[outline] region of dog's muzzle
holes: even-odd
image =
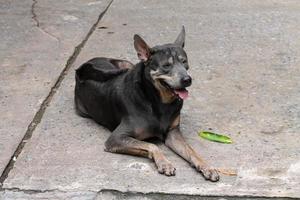
[[[181,79],[181,85],[184,87],[189,87],[192,83],[192,79],[189,75],[184,77]]]

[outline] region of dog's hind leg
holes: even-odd
[[[105,143],[106,151],[114,153],[129,154],[131,155],[147,157],[154,160],[158,170],[158,172],[164,174],[168,176],[172,176],[175,175],[175,170],[176,170],[170,162],[165,157],[161,151],[156,145],[142,141],[136,139],[128,135],[127,136],[125,130],[124,132],[124,128],[122,132],[122,125],[120,125],[112,134]]]
[[[87,113],[87,112],[83,106],[78,98],[78,97],[75,96],[75,109],[77,114],[82,117],[86,118],[90,118],[90,117]]]
[[[216,170],[215,169],[211,169],[202,159],[200,155],[188,144],[186,142],[181,133],[179,129],[179,118],[178,120],[178,125],[171,130],[169,132],[166,138],[165,142],[166,146],[167,146],[187,161],[194,167],[195,167],[197,171],[201,172],[205,179],[209,180],[214,182],[219,180],[219,176]]]

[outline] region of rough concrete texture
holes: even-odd
[[[97,198],[97,193],[91,192],[71,192],[67,193],[58,191],[47,191],[43,192],[27,191],[11,190],[6,190],[1,193],[0,191],[0,199],[9,200],[43,200],[54,199],[75,200],[92,200]]]
[[[11,200],[37,200],[56,199],[79,200],[163,200],[173,200],[175,195],[170,194],[150,193],[152,194],[135,193],[125,192],[127,193],[110,190],[106,190],[98,192],[71,192],[51,191],[39,192],[27,191],[7,190],[0,193],[0,199]],[[176,195],[176,200],[188,200],[186,199],[193,200],[241,200],[239,199],[248,200],[266,200],[269,198],[241,197],[243,198],[237,197],[218,197],[204,196],[198,197],[200,196],[186,195]],[[276,198],[276,200],[287,200],[287,198]]]
[[[27,128],[43,101],[49,93],[51,88],[66,65],[68,59],[74,51],[76,46],[80,44],[85,38],[93,24],[96,22],[100,14],[108,5],[109,1],[82,1],[78,0],[74,1],[57,1],[21,0],[8,1],[0,0],[0,24],[1,28],[0,59],[0,65],[1,69],[0,78],[1,82],[0,87],[0,112],[2,116],[0,123],[0,173],[2,173],[7,164],[18,145],[25,134]]]
[[[218,183],[207,182],[185,162],[165,147],[161,146],[166,155],[173,163],[177,169],[176,177],[166,177],[157,173],[152,162],[143,158],[107,153],[103,151],[105,139],[109,136],[109,132],[92,121],[75,115],[73,105],[74,69],[70,71],[45,113],[44,117],[18,159],[13,169],[4,183],[4,188],[16,188],[23,190],[40,192],[47,191],[70,193],[80,191],[98,192],[97,199],[140,199],[138,195],[149,194],[144,199],[154,199],[161,194],[169,194],[171,198],[177,195],[193,199],[202,196],[244,196],[289,197],[300,198],[300,145],[298,133],[300,126],[300,93],[299,89],[300,75],[299,61],[300,51],[300,4],[296,1],[174,1],[155,1],[115,0],[80,54],[73,67],[76,68],[86,60],[96,56],[105,56],[129,59],[136,62],[132,39],[134,33],[140,33],[150,45],[165,43],[174,41],[183,23],[187,27],[186,50],[189,56],[190,72],[194,79],[190,92],[190,97],[185,103],[182,113],[182,130],[187,140],[213,167],[236,170],[237,176],[222,176]],[[227,134],[234,140],[233,144],[227,145],[206,141],[197,137],[198,130],[209,130]],[[116,192],[101,193],[106,190],[115,190]]]

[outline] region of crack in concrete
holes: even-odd
[[[113,0],[110,1],[110,2],[103,12],[99,15],[97,20],[96,21],[92,26],[87,34],[84,38],[75,48],[72,54],[68,59],[64,68],[61,72],[57,79],[55,83],[52,87],[48,95],[44,100],[41,105],[39,109],[36,113],[33,119],[29,125],[25,134],[22,140],[15,151],[0,177],[0,192],[3,187],[3,183],[8,176],[9,173],[14,166],[15,163],[18,157],[21,153],[25,145],[31,138],[34,131],[37,126],[41,121],[46,109],[50,103],[57,90],[60,86],[63,80],[74,62],[84,46],[91,35],[95,30],[100,21],[106,12],[109,8],[113,1]],[[36,15],[34,14],[35,18],[36,20]],[[36,2],[36,0],[32,1]],[[34,8],[34,4],[32,7]]]
[[[250,199],[256,199],[267,200],[271,199],[286,200],[293,200],[299,198],[287,197],[278,197],[256,196],[202,196],[195,194],[186,194],[174,193],[152,192],[146,192],[128,191],[123,191],[115,189],[111,189],[103,188],[97,191],[91,190],[72,190],[68,191],[57,189],[44,190],[30,189],[23,189],[14,187],[12,188],[6,188],[0,189],[0,191],[23,192],[21,193],[28,194],[57,193],[71,194],[76,193],[89,194],[93,194],[95,195],[93,199],[99,199],[103,195],[107,194],[115,197],[119,197],[123,199],[128,199],[135,198],[133,199],[147,197],[151,199],[174,199],[174,197],[181,200],[185,199],[200,200],[215,200],[225,198],[229,200]]]
[[[53,192],[57,192],[66,193],[68,192],[58,190],[58,189],[47,190],[43,190],[27,189],[22,189],[15,187],[11,188],[4,188],[0,190],[1,191],[5,191],[20,192],[27,194],[37,194],[42,193]]]
[[[159,192],[144,192],[126,191],[122,191],[114,189],[107,189],[103,188],[97,192],[97,196],[93,199],[99,199],[99,196],[103,194],[110,194],[114,197],[119,197],[121,199],[141,199],[145,197],[147,197],[150,199],[178,199],[183,200],[187,199],[198,200],[214,200],[221,199],[225,198],[229,200],[250,199],[257,200],[255,199],[267,200],[271,199],[286,200],[292,200],[297,199],[299,198],[287,197],[278,197],[256,196],[251,196],[247,195],[241,196],[213,196],[215,195],[209,196],[205,196],[194,194],[169,193]]]
[[[21,192],[27,194],[34,194],[49,193],[53,192],[66,193],[73,193],[77,192],[86,193],[94,193],[96,196],[99,192],[91,190],[68,190],[52,189],[38,190],[40,189],[23,189],[16,187],[12,187],[10,188],[4,188],[0,189],[0,191],[4,191]]]
[[[35,10],[37,3],[38,3],[37,0],[33,0],[33,5],[32,3],[31,10],[32,18],[35,22],[36,23],[36,27],[43,33],[49,36],[54,39],[60,43],[60,39],[56,36],[47,31],[41,26],[36,13]]]

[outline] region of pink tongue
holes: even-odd
[[[186,89],[182,89],[180,90],[174,90],[174,91],[180,98],[184,100],[188,98],[189,95],[187,90]]]

